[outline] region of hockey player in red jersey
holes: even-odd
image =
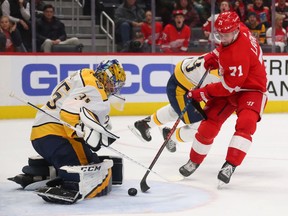
[[[184,14],[183,10],[175,10],[174,12],[173,10],[174,22],[166,25],[163,31],[162,36],[160,39],[159,44],[161,44],[161,49],[165,52],[187,52],[189,44],[191,33],[190,27],[185,24],[184,23]]]
[[[240,165],[244,159],[252,143],[252,136],[256,130],[256,124],[260,120],[267,101],[266,90],[267,80],[264,62],[262,58],[262,51],[256,39],[252,36],[250,32],[241,30],[239,16],[234,12],[225,12],[220,14],[215,22],[215,28],[217,31],[217,37],[221,42],[219,47],[204,57],[205,61],[200,67],[211,68],[219,68],[220,77],[221,82],[208,84],[204,87],[195,90],[191,89],[187,96],[193,100],[207,102],[204,109],[207,116],[207,120],[203,120],[200,125],[196,134],[190,153],[190,158],[188,162],[179,169],[180,173],[186,177],[192,174],[199,166],[205,158],[210,150],[214,140],[220,130],[222,125],[233,112],[236,112],[237,119],[234,133],[229,144],[225,162],[218,174],[219,184],[228,183],[236,167]]]

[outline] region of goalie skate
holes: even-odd
[[[136,135],[140,140],[144,142],[148,142],[152,140],[152,138],[150,134],[150,126],[146,123],[149,122],[150,122],[150,117],[148,117],[142,120],[136,121],[133,125],[129,125],[128,127],[134,135]]]
[[[64,189],[60,187],[44,187],[35,191],[35,193],[41,197],[42,197],[42,199],[48,202],[62,204],[72,204],[76,202],[77,200],[81,198],[81,196],[79,193],[79,191],[71,190]]]

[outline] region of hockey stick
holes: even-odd
[[[74,130],[75,132],[76,130],[78,134],[83,134],[83,130],[82,132],[79,128],[76,128],[68,123],[62,120],[55,116],[48,113],[44,110],[40,108],[26,100],[14,94],[14,92],[10,92],[9,96],[14,98],[26,104],[31,106],[37,110],[42,112],[49,116],[55,120],[68,127]],[[109,149],[117,154],[139,166],[140,166],[146,170],[148,170],[150,171],[164,180],[169,182],[174,180],[170,180],[162,176],[156,172],[152,170],[149,170],[150,169],[139,162],[133,159],[126,155],[115,149],[110,146],[102,145],[105,147]]]
[[[150,188],[147,183],[146,180],[149,174],[159,157],[166,145],[175,131],[182,118],[186,112],[188,107],[190,103],[192,103],[196,110],[206,119],[206,116],[199,103],[194,100],[188,100],[185,106],[178,117],[178,118],[171,129],[166,138],[164,142],[161,146],[156,155],[152,161],[150,165],[142,179],[140,183],[140,187],[142,192],[145,192],[150,189]],[[211,70],[206,70],[199,82],[198,85],[193,89],[199,89],[206,77],[210,71]]]

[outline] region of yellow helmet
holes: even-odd
[[[114,94],[118,94],[120,90],[124,85],[126,80],[126,74],[122,66],[119,62],[118,60],[114,59],[110,60],[105,60],[101,62],[98,66],[95,71],[95,77],[104,85],[105,91],[108,97],[109,96]]]

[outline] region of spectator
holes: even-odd
[[[267,6],[265,7],[271,8],[272,4],[272,0],[264,0],[263,3],[264,1],[264,6]],[[275,2],[278,2],[278,0],[275,0]],[[249,1],[250,1],[251,0],[249,0]]]
[[[110,18],[114,20],[114,11],[116,6],[114,5],[111,7],[104,7],[103,3],[105,2],[103,1],[96,0],[95,3],[95,18],[96,24],[99,24],[100,22],[100,15],[102,11],[106,12],[110,17]],[[92,1],[90,0],[82,0],[81,2],[83,6],[83,15],[86,15],[91,16],[92,10],[91,12],[92,5]]]
[[[43,14],[44,6],[47,4],[42,0],[35,0],[35,7],[36,17],[38,17],[38,18],[42,16]]]
[[[13,23],[10,21],[8,16],[2,16],[0,20],[0,32],[2,32],[4,34],[5,38],[5,52],[23,52],[27,51],[22,47],[24,47],[22,43],[22,39],[19,31],[16,27],[16,23]]]
[[[172,13],[174,9],[174,1],[168,0],[155,0],[156,2],[156,16],[162,17],[161,18],[163,26],[164,27],[172,22]]]
[[[190,27],[195,27],[200,25],[200,19],[198,13],[194,7],[194,6],[190,0],[177,0],[175,4],[175,10],[183,10],[184,16],[185,18],[184,23]]]
[[[233,10],[237,13],[239,17],[242,22],[245,22],[246,18],[247,9],[246,4],[247,4],[246,1],[238,0],[236,0],[233,5]]]
[[[121,51],[122,52],[132,52],[136,53],[151,52],[151,45],[150,47],[148,43],[145,43],[145,39],[143,33],[141,32],[135,32],[134,36],[132,40],[125,43]]]
[[[201,26],[205,23],[211,14],[211,5],[210,0],[191,0],[193,4],[199,15]]]
[[[160,40],[161,48],[163,52],[187,52],[190,40],[191,32],[190,27],[185,24],[184,23],[184,14],[182,10],[174,10],[173,13],[174,19],[173,23],[169,24],[166,25],[163,31],[163,32],[162,36]]]
[[[248,13],[251,12],[255,12],[257,15],[257,19],[259,23],[263,23],[264,24],[266,28],[270,27],[271,23],[270,12],[269,7],[265,6],[264,5],[263,0],[254,0],[253,3],[253,7],[249,7],[248,9]]]
[[[0,0],[0,16],[1,18],[3,14],[2,11],[2,4],[4,1],[5,0]]]
[[[65,26],[58,18],[54,16],[55,9],[54,8],[51,4],[48,4],[44,6],[43,16],[37,19],[36,24],[36,35],[37,47],[39,51],[50,52],[51,52],[53,44],[54,45],[61,44],[80,45],[79,39],[75,37],[73,37],[69,39],[67,39],[66,31],[65,30]]]
[[[204,32],[204,34],[209,40],[210,41],[211,41],[213,40],[213,36],[211,34],[211,30],[212,16],[210,16],[206,22],[204,24],[202,28]],[[220,12],[221,13],[226,11],[230,11],[230,5],[229,1],[223,0],[225,1],[221,1],[219,8]],[[219,14],[215,14],[214,18],[214,22],[216,20]]]
[[[5,52],[6,46],[6,37],[4,33],[0,31],[0,52]]]
[[[133,35],[133,32],[140,31],[142,25],[145,18],[145,11],[137,5],[136,0],[124,0],[122,4],[116,9],[115,14],[116,37],[116,41],[122,45],[131,40]]]
[[[282,53],[283,51],[284,53],[284,49],[287,44],[287,33],[285,29],[283,27],[283,19],[286,17],[280,14],[276,13],[275,18],[275,45],[279,46]],[[272,45],[272,27],[271,27],[267,29],[266,35],[267,39],[267,43],[268,45]]]
[[[142,25],[141,28],[141,32],[143,33],[146,44],[147,42],[150,46],[152,43],[152,13],[149,9],[145,14],[145,21]],[[159,40],[163,29],[161,22],[159,22],[155,21],[155,44],[157,45],[159,44]]]
[[[285,30],[288,26],[288,2],[287,4],[286,0],[278,0],[278,3],[275,4],[275,11],[280,14],[284,15],[285,17],[283,21],[283,27]]]
[[[247,20],[245,23],[247,27],[248,27],[252,34],[258,41],[260,44],[264,44],[266,39],[266,29],[265,25],[258,22],[257,19],[257,14],[254,12],[250,12],[247,16],[248,19]]]
[[[30,9],[30,5],[29,1],[25,0],[4,0],[2,7],[1,5],[3,15],[5,15],[9,16],[10,21],[17,23],[17,28],[20,32],[24,46],[25,46],[26,50],[31,51],[32,49],[32,36],[30,24],[30,16],[31,18]]]

